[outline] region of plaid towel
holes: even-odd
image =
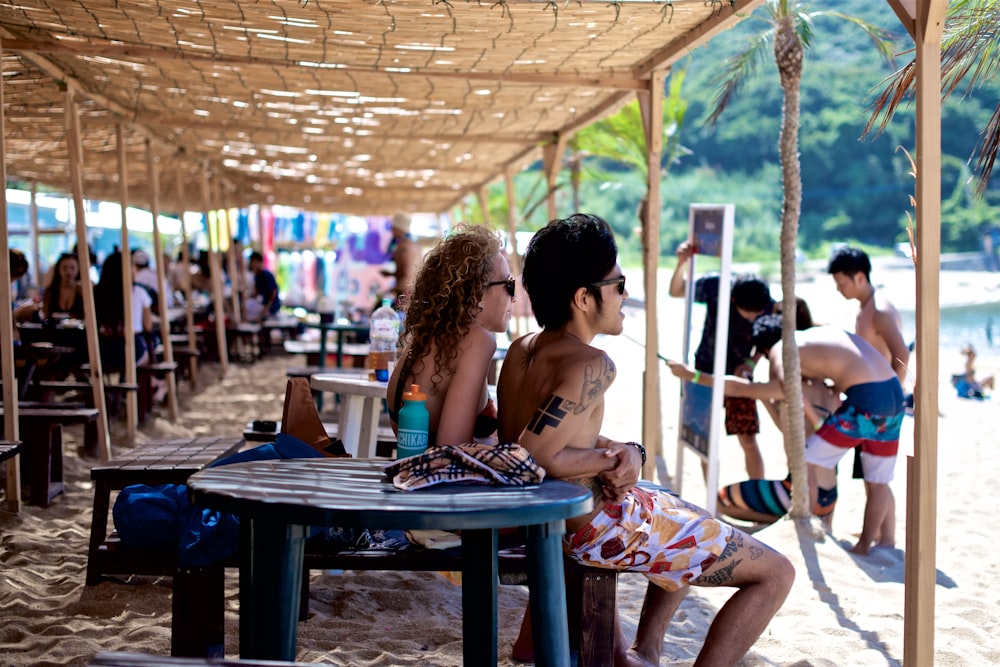
[[[468,443],[454,446],[432,446],[423,454],[398,460],[385,466],[386,473],[393,481],[394,486],[402,490],[414,490],[444,483],[455,484],[487,484],[521,486],[542,482],[546,473],[522,446],[512,443],[494,445]]]

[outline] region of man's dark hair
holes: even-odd
[[[765,353],[769,351],[775,344],[781,340],[782,334],[782,316],[779,314],[767,314],[759,317],[754,321],[751,341],[758,352]]]
[[[263,262],[263,257],[261,253],[257,251],[253,251],[249,256],[249,261],[251,262],[256,260],[257,261]]]
[[[842,246],[834,251],[828,264],[827,270],[829,274],[842,273],[848,276],[852,277],[858,273],[863,273],[866,279],[870,282],[871,263],[869,257],[863,250],[849,246]]]
[[[773,302],[767,282],[756,274],[744,274],[739,276],[734,280],[731,295],[733,303],[738,307],[748,311],[759,312],[766,310]]]
[[[618,251],[613,232],[607,222],[596,215],[577,213],[565,219],[554,220],[535,234],[529,243],[525,252],[522,280],[538,324],[545,329],[554,329],[564,326],[571,318],[571,299],[578,288],[603,280],[616,264]],[[592,290],[598,302],[602,304],[600,290]]]

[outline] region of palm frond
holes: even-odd
[[[749,41],[745,48],[726,61],[726,65],[721,73],[712,79],[712,84],[717,86],[721,85],[715,97],[713,111],[705,122],[710,126],[714,126],[721,115],[733,100],[745,87],[747,83],[756,73],[758,66],[769,59],[771,55],[771,44],[776,29],[772,26]]]
[[[835,11],[821,11],[810,14],[811,19],[822,17],[832,17],[849,22],[866,34],[876,48],[879,54],[889,66],[895,66],[895,55],[893,51],[894,37],[892,32],[870,23],[858,17]]]
[[[948,9],[942,40],[942,98],[947,99],[965,81],[964,95],[991,83],[1000,71],[1000,7],[995,0],[956,0]],[[877,127],[876,136],[884,130],[901,104],[912,99],[915,89],[915,60],[911,60],[908,64],[887,79],[885,87],[872,105],[873,112],[861,137],[867,136],[873,127]],[[990,179],[1000,145],[1000,104],[981,134],[981,139],[974,150],[977,168],[977,193],[983,194]]]

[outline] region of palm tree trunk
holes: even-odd
[[[798,138],[800,115],[800,86],[803,61],[803,45],[795,31],[793,17],[785,16],[779,19],[774,44],[775,59],[780,76],[784,99],[781,131],[779,146],[783,183],[783,195],[781,237],[781,279],[783,298],[782,358],[784,370],[785,409],[781,411],[783,422],[784,442],[793,484],[790,516],[794,519],[802,519],[811,516],[808,482],[804,451],[803,406],[800,363],[794,333],[796,328],[795,277],[795,258],[797,231],[801,209],[801,174],[798,150]]]

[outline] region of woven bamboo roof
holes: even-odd
[[[225,205],[280,204],[347,213],[444,212],[492,181],[541,157],[542,149],[620,107],[694,47],[748,15],[763,0],[579,1],[482,0],[11,0],[0,5],[7,177],[71,190],[65,127],[69,89],[78,108],[83,149],[83,194],[88,199],[119,200],[116,127],[123,124],[130,204],[151,204],[146,145],[151,146],[158,169],[160,211],[191,209],[203,209],[202,188],[206,171]]]

